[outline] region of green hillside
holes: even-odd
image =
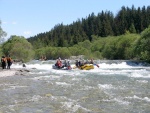
[[[43,47],[51,46],[52,47],[70,47],[86,40],[92,41],[93,39],[92,35],[95,35],[101,37],[114,36],[118,36],[126,34],[127,32],[131,33],[135,33],[139,34],[150,25],[150,6],[146,7],[144,5],[141,9],[139,6],[136,10],[133,5],[131,8],[123,6],[119,12],[114,16],[113,12],[107,11],[106,12],[102,11],[97,14],[92,13],[90,14],[85,18],[79,19],[71,24],[69,25],[58,24],[48,32],[38,34],[35,36],[28,38],[28,40],[33,46],[36,49]]]

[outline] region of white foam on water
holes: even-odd
[[[26,68],[32,68],[41,69],[48,70],[52,69],[52,65],[55,65],[51,63],[55,63],[55,61],[54,60],[44,61],[32,60],[34,61],[29,62],[25,64],[26,66]],[[109,64],[111,63],[100,63],[96,64],[99,65],[99,68],[95,65],[94,64],[95,69],[106,68],[108,69],[109,68],[136,68],[134,67],[139,68],[144,66],[140,65],[134,66],[128,65],[126,62],[122,61],[124,62],[114,63]],[[23,68],[22,65],[23,64],[18,64],[20,63],[16,64],[12,64],[12,67],[17,68]],[[76,64],[71,64],[71,67],[74,67],[75,65]],[[72,63],[74,62],[73,60]]]
[[[0,84],[0,86],[9,86],[13,84],[10,83],[3,83],[5,84]]]
[[[40,71],[38,72],[28,72],[33,75],[35,74],[38,75],[44,74],[42,75],[46,75],[50,73],[47,71]]]
[[[50,78],[54,80],[55,79],[60,79],[61,77],[62,76],[50,75]]]
[[[29,101],[37,102],[38,101],[42,99],[43,98],[39,95],[34,95]]]
[[[6,91],[8,90],[11,90],[19,88],[23,89],[21,88],[27,88],[29,86],[19,86],[15,85],[13,86],[9,86],[9,88],[2,89]]]
[[[128,99],[135,99],[144,101],[149,102],[150,102],[150,98],[147,97],[141,98],[135,95],[132,97],[125,97]]]
[[[86,90],[95,89],[95,87],[89,86],[85,86],[84,85],[83,90]],[[82,90],[82,89],[81,88],[81,90]]]
[[[69,84],[65,82],[56,82],[56,85],[67,86],[71,86],[73,84]]]
[[[37,76],[39,77],[30,78],[33,80],[46,80],[51,77],[49,76]]]
[[[101,67],[99,68],[131,68],[133,67],[126,64],[128,63],[124,62],[123,62],[116,64],[117,63],[107,64],[108,63],[97,64]]]
[[[73,72],[73,76],[84,76],[84,74],[82,74],[82,70],[77,70]]]
[[[125,105],[129,105],[130,103],[130,102],[122,100],[123,99],[114,98],[113,101],[115,101],[121,104]]]
[[[70,70],[59,70],[51,69],[50,71],[53,73],[62,75],[66,74],[69,74],[70,72]]]
[[[49,70],[52,69],[52,64],[26,64],[25,63],[26,67],[23,67],[22,64],[18,64],[20,63],[16,64],[12,64],[12,66],[10,67],[15,68],[20,68],[33,69],[45,70]]]
[[[129,77],[138,78],[150,78],[150,74],[147,74],[134,72],[130,75],[129,76]]]
[[[145,97],[142,99],[148,102],[150,102],[150,98],[146,97]]]
[[[49,62],[51,61],[45,61],[44,63],[38,61],[34,62],[34,64],[32,64],[32,62],[26,64],[26,69],[36,69],[39,71],[31,72],[31,74],[49,74],[49,73],[53,74],[53,73],[57,75],[60,75],[83,76],[86,74],[84,73],[94,73],[102,75],[122,75],[130,77],[135,77],[150,78],[150,74],[147,73],[150,72],[146,70],[145,67],[141,66],[131,66],[126,63],[126,62],[115,63],[109,64],[105,63],[101,63],[97,64],[101,67],[94,66],[94,69],[88,70],[81,70],[77,69],[67,70],[57,70],[52,68],[52,65],[54,65]],[[21,64],[14,64],[13,63],[12,68],[23,68]],[[75,64],[70,65],[73,67],[74,65]],[[146,75],[142,74],[145,73]]]
[[[15,112],[15,106],[17,105],[9,105],[9,109],[11,110],[12,113],[12,111]]]
[[[13,64],[12,63],[11,68],[23,68],[21,64],[17,63]]]
[[[80,108],[84,110],[85,111],[90,112],[90,110],[88,110],[88,109],[83,107],[75,102],[61,102],[63,106],[62,107],[71,112],[75,112]]]
[[[117,98],[113,98],[111,99],[104,99],[101,101],[108,102],[116,102],[120,104],[127,105],[131,104],[130,103],[130,102],[122,100],[122,99]]]
[[[98,84],[98,86],[101,90],[101,88],[104,89],[114,89],[114,87],[110,84]]]
[[[72,78],[72,81],[81,81],[81,78]]]
[[[20,88],[25,88],[29,86],[9,86],[13,89]]]
[[[149,82],[146,80],[137,80],[137,82],[146,84],[147,83]]]

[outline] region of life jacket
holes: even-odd
[[[58,61],[58,66],[61,67],[62,67],[62,62],[60,61]]]
[[[57,59],[56,66],[61,67],[62,67],[62,63],[59,59],[58,61]]]

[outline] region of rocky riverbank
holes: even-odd
[[[0,67],[0,77],[4,77],[18,75],[27,75],[28,71],[29,73],[30,71],[26,69],[1,69]]]

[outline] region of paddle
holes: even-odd
[[[99,69],[99,65],[97,64],[93,64],[96,65]]]

